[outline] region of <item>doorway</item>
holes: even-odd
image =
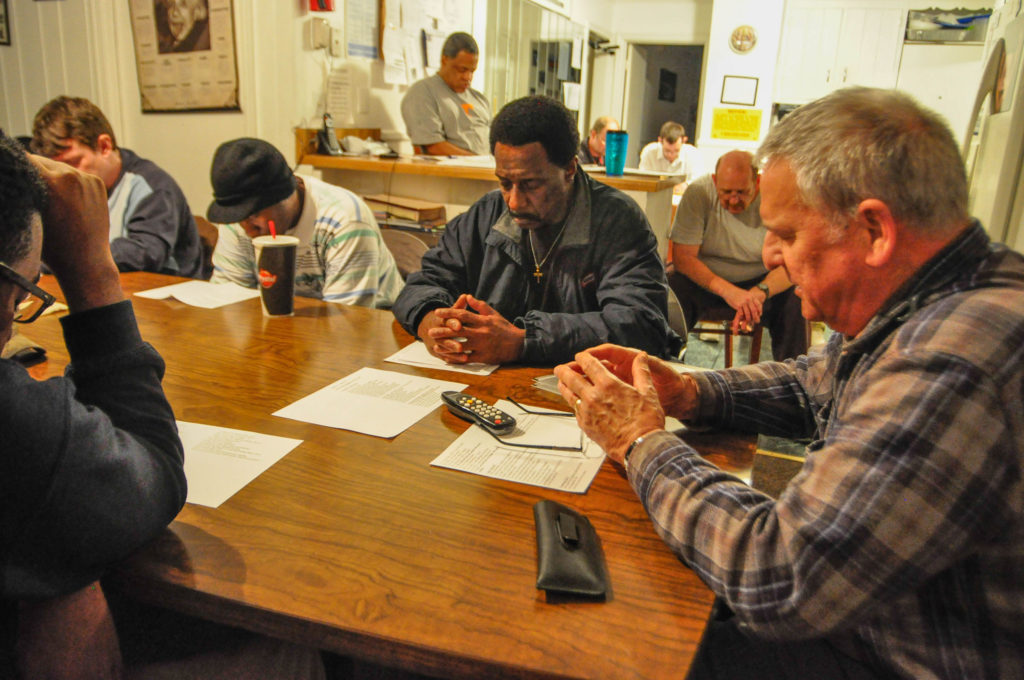
[[[628,46],[626,73],[627,77],[623,115],[623,128],[629,132],[629,153],[626,164],[635,168],[639,161],[639,153],[645,144],[657,140],[661,126],[670,119],[684,126],[690,145],[698,138],[696,126],[699,109],[704,51],[704,45],[632,44]]]

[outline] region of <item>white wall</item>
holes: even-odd
[[[770,122],[775,67],[779,48],[783,13],[782,0],[715,0],[710,31],[705,54],[706,65],[697,144],[703,155],[706,167],[711,168],[722,153],[735,148],[755,149],[767,133]],[[716,108],[733,108],[757,110],[761,112],[760,136],[756,142],[727,141],[713,138],[712,116]],[[723,80],[726,75],[758,78],[757,97],[754,108],[720,103]],[[757,42],[752,50],[743,54],[736,53],[729,47],[729,38],[734,29],[741,25],[751,25],[757,33]]]
[[[614,6],[612,31],[621,39],[636,43],[692,44],[703,44],[707,42],[713,7],[723,0],[618,0]],[[777,0],[766,0],[770,4]]]
[[[29,135],[35,111],[47,101],[58,94],[84,96],[95,102],[109,118],[120,144],[158,163],[179,181],[194,213],[204,214],[212,196],[209,184],[209,163],[218,144],[240,136],[260,137],[276,145],[289,160],[295,160],[294,127],[317,127],[322,110],[327,61],[322,50],[314,52],[304,48],[303,32],[311,15],[305,2],[233,0],[241,111],[146,114],[141,113],[128,2],[101,0],[63,0],[59,2],[28,2],[16,0],[7,2],[11,15],[12,47],[0,46],[0,126],[11,135]],[[406,87],[384,83],[382,61],[348,59],[353,71],[354,126],[405,132],[398,107]],[[475,0],[461,0],[461,25],[452,30],[473,30]],[[344,26],[344,2],[337,2],[335,11],[314,13],[336,26]]]

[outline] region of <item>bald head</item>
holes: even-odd
[[[746,210],[756,197],[758,192],[759,178],[753,155],[749,152],[737,150],[728,152],[720,157],[717,162],[715,172],[712,176],[720,202],[730,213],[739,214]]]

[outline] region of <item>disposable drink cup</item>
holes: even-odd
[[[275,236],[261,236],[253,239],[257,264],[258,282],[264,316],[289,316],[293,314],[294,304],[295,271],[297,248],[300,240],[294,236],[279,235]]]
[[[607,176],[622,176],[624,172],[625,163],[628,144],[628,132],[621,130],[608,130],[606,134],[605,157],[605,171]]]

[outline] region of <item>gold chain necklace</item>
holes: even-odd
[[[528,237],[535,266],[535,271],[533,274],[539,284],[544,274],[540,269],[548,259],[554,250],[559,240],[567,226],[569,220],[566,220],[548,250],[543,259],[538,262],[535,250],[532,236],[533,230],[528,230]]]

